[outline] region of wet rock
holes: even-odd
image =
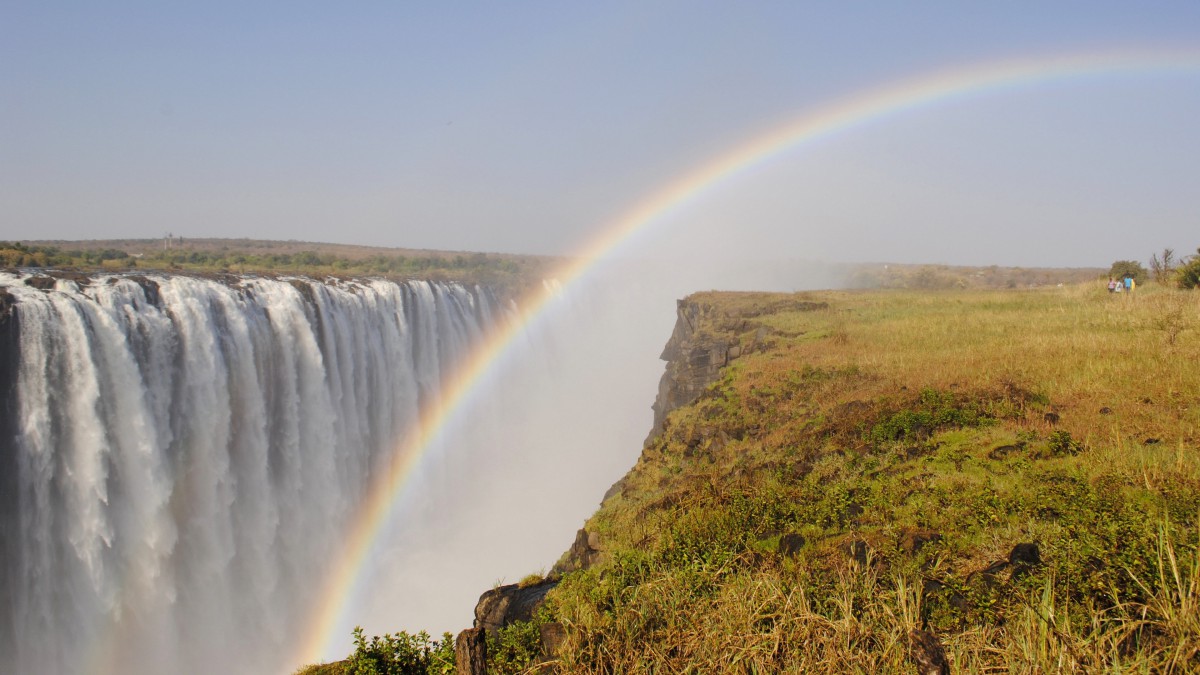
[[[805,538],[801,535],[796,533],[788,533],[781,536],[778,545],[778,551],[780,555],[787,557],[792,557],[798,554],[806,542]]]
[[[288,281],[301,295],[309,305],[316,305],[315,292],[311,283],[306,280],[298,279],[293,279]]]
[[[45,291],[54,289],[56,283],[56,279],[49,276],[40,275],[36,276],[32,276],[25,279],[25,284],[36,289]]]
[[[920,675],[950,675],[950,667],[943,647],[938,639],[934,634],[927,631],[912,629],[908,635],[909,658],[915,664]]]
[[[0,322],[7,321],[13,314],[15,310],[16,300],[14,296],[4,288],[0,287]]]
[[[144,276],[129,276],[129,280],[139,285],[142,289],[147,302],[155,306],[161,307],[160,288],[158,282]]]
[[[455,641],[456,675],[486,675],[487,669],[487,656],[486,633],[482,628],[470,628],[459,633]]]
[[[19,454],[17,448],[17,432],[21,420],[17,408],[17,382],[20,365],[20,315],[16,298],[0,287],[0,565],[8,569],[16,569],[25,554],[18,515],[24,486],[20,484]],[[19,598],[19,594],[15,587],[17,575],[0,574],[0,598]],[[0,620],[0,636],[7,636],[13,629],[6,613]],[[0,637],[0,645],[11,644],[4,637]]]

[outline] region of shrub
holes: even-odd
[[[354,634],[355,651],[347,661],[345,671],[349,675],[449,675],[455,671],[454,642],[451,633],[445,633],[441,640],[431,640],[427,632],[421,631],[414,635],[403,632],[372,637],[368,643],[361,627],[355,627]]]
[[[1148,272],[1140,262],[1127,260],[1118,260],[1113,263],[1109,273],[1113,277],[1119,279],[1130,277],[1138,284],[1143,284],[1148,277]]]
[[[1191,257],[1177,269],[1177,282],[1180,288],[1191,289],[1197,288],[1200,284],[1200,250],[1199,248],[1196,255]]]

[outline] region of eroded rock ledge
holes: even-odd
[[[654,421],[647,443],[655,439],[663,430],[666,417],[676,409],[694,402],[719,375],[721,369],[735,359],[765,346],[773,330],[753,320],[762,315],[777,312],[783,308],[778,297],[763,303],[750,302],[730,308],[727,304],[720,307],[706,300],[702,293],[677,301],[677,322],[660,358],[667,362],[653,407]],[[782,301],[789,309],[807,311],[828,308],[827,303],[806,301],[798,298]],[[746,293],[746,300],[752,300],[765,294]]]

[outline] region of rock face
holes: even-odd
[[[459,633],[455,641],[456,671],[458,675],[485,675],[487,671],[487,636],[495,636],[499,630],[515,622],[532,620],[537,610],[543,602],[547,593],[558,585],[558,576],[552,576],[541,582],[523,587],[517,584],[505,585],[483,592],[476,606],[474,626]],[[564,633],[560,624],[542,628],[543,653],[553,655],[562,641]]]
[[[17,561],[22,551],[15,544],[18,540],[15,534],[18,524],[18,472],[15,442],[17,417],[15,389],[19,364],[19,324],[15,298],[4,289],[0,287],[0,561]],[[8,612],[0,612],[0,644],[11,644],[13,626]],[[0,598],[12,598],[12,580],[6,575],[0,574]]]
[[[455,641],[455,659],[457,675],[482,675],[486,674],[487,647],[485,631],[481,628],[471,628],[460,632]]]
[[[759,315],[785,309],[808,311],[828,308],[826,303],[806,301],[801,295],[781,300],[762,294],[746,294],[746,302],[732,310],[716,308],[699,294],[677,301],[677,323],[661,355],[667,363],[654,404],[654,424],[646,443],[650,442],[663,432],[667,416],[676,409],[695,402],[719,376],[721,369],[732,361],[765,345],[772,331],[752,320]],[[514,622],[531,620],[548,592],[554,588],[563,574],[595,565],[605,553],[599,533],[580,528],[571,546],[544,582],[522,588],[517,585],[502,586],[482,594],[476,607],[474,629],[491,634]],[[542,626],[541,638],[543,654],[553,657],[565,637],[565,629],[559,623]],[[784,547],[790,550],[783,555],[794,554],[805,542],[799,535],[790,535]],[[625,482],[622,478],[604,494],[604,501],[620,492]],[[474,633],[467,631],[459,635],[457,646],[461,650],[464,642],[474,639]],[[460,674],[484,672],[459,669]]]
[[[799,297],[756,304],[753,300],[762,294],[745,294],[751,302],[735,305],[733,309],[720,309],[705,301],[702,293],[677,301],[677,323],[660,357],[668,363],[660,382],[657,397],[653,405],[654,423],[647,442],[654,440],[663,430],[667,416],[676,409],[694,402],[719,375],[721,369],[733,360],[764,346],[773,330],[754,321],[760,315],[781,310],[810,311],[828,308],[827,303],[807,301]]]
[[[548,592],[559,583],[555,577],[523,588],[516,584],[505,585],[485,592],[481,596],[476,606],[474,627],[482,629],[493,635],[500,629],[514,622],[531,620]]]
[[[579,529],[576,538],[571,547],[559,562],[554,567],[552,572],[556,575],[562,575],[580,569],[587,569],[597,562],[600,558],[602,550],[599,534],[595,532],[589,532],[585,529]]]
[[[668,362],[660,382],[656,400],[653,405],[654,423],[647,441],[653,440],[662,432],[665,419],[671,411],[695,401],[710,383],[717,379],[720,369],[742,353],[740,345],[736,345],[737,335],[717,334],[703,329],[702,323],[711,320],[712,307],[686,299],[677,303],[677,322],[660,358]]]

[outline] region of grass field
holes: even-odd
[[[537,672],[548,665],[564,673],[687,672],[918,672],[915,659],[943,657],[955,673],[1194,672],[1200,664],[1200,294],[1152,286],[1112,296],[1098,283],[1040,290],[915,292],[903,291],[805,293],[799,299],[828,303],[827,310],[795,311],[778,295],[705,293],[688,300],[708,307],[711,325],[741,326],[743,343],[760,334],[759,345],[733,362],[699,400],[670,414],[663,434],[649,444],[617,493],[585,525],[600,540],[600,562],[564,576],[533,623],[502,630],[506,657],[493,661],[493,672]],[[539,625],[555,623],[564,637],[554,654],[537,656]]]

